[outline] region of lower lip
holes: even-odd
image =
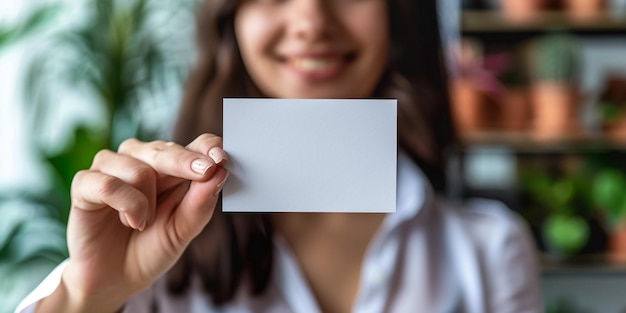
[[[336,62],[332,65],[322,70],[309,71],[294,67],[289,62],[285,63],[287,68],[293,73],[299,77],[305,80],[313,82],[321,82],[331,80],[339,76],[346,68],[348,64],[348,60],[341,60],[343,61]]]

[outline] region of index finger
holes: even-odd
[[[128,139],[121,144],[118,150],[118,153],[130,156],[143,162],[155,169],[158,173],[188,180],[201,181],[207,181],[215,172],[216,164],[208,155],[188,149],[172,142],[156,141],[145,143],[135,139]]]
[[[206,133],[199,136],[187,146],[188,149],[199,152],[210,157],[217,165],[222,165],[228,160],[228,156],[226,154],[223,150],[223,141],[221,137],[211,134],[206,134]]]

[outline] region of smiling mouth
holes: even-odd
[[[348,55],[325,57],[292,57],[284,60],[287,67],[301,77],[306,79],[318,81],[331,79],[336,77],[341,74],[346,67],[354,58],[353,53]]]
[[[297,58],[289,60],[289,65],[295,69],[303,71],[308,71],[312,72],[319,71],[323,71],[335,66],[336,66],[344,61],[339,58],[326,59],[312,58]]]

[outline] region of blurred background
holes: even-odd
[[[0,163],[0,313],[13,312],[19,301],[42,280],[53,267],[66,258],[65,227],[69,206],[69,186],[75,171],[89,167],[94,154],[101,149],[115,149],[122,140],[133,136],[147,140],[167,137],[180,100],[183,81],[194,58],[193,30],[196,0],[23,0],[19,1],[0,1],[0,135],[1,148]]]
[[[464,0],[460,17],[460,38],[450,50],[453,73],[451,83],[454,117],[462,136],[462,144],[451,153],[450,166],[454,184],[449,191],[451,195],[462,198],[487,197],[501,200],[523,216],[531,227],[541,258],[543,292],[549,312],[626,312],[626,300],[623,292],[626,286],[626,1],[600,0]]]
[[[626,312],[626,159],[626,0],[440,0],[449,65],[454,118],[463,142],[449,152],[450,196],[462,199],[485,197],[501,200],[525,218],[532,230],[542,266],[542,288],[548,313],[598,312],[613,313]],[[12,312],[15,306],[57,264],[66,257],[65,228],[69,205],[69,185],[74,172],[88,167],[96,150],[115,149],[124,138],[167,139],[179,100],[184,79],[195,58],[193,41],[195,0],[24,0],[0,2],[0,180],[0,313]]]

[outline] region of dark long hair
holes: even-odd
[[[399,146],[412,157],[425,173],[437,191],[445,189],[445,151],[456,139],[451,122],[447,88],[447,80],[439,29],[436,0],[388,0],[391,44],[388,66],[373,95],[374,98],[398,98],[398,128]],[[268,218],[261,214],[244,214],[222,213],[218,206],[212,219],[201,234],[193,241],[176,265],[168,272],[168,290],[175,294],[183,293],[189,288],[191,275],[199,275],[203,286],[216,304],[222,304],[232,300],[244,280],[253,295],[257,295],[263,292],[270,278],[273,254],[272,241],[272,228]],[[200,6],[197,23],[198,35],[198,62],[188,81],[173,139],[182,144],[186,144],[202,133],[222,134],[222,98],[227,97],[259,97],[263,96],[246,72],[237,44],[234,27],[234,18],[241,0],[207,0]]]

